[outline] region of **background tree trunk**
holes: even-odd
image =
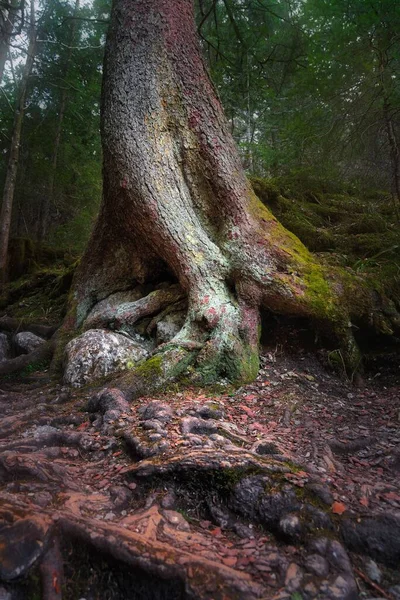
[[[10,8],[6,9],[0,9],[0,84],[3,77],[4,69],[8,54],[11,36],[14,28],[14,24],[17,14],[19,5],[18,0],[12,0],[10,3]]]
[[[66,80],[68,75],[77,26],[77,18],[80,6],[80,0],[75,0],[75,3],[68,45],[69,45],[67,54],[61,76],[61,82],[62,88],[60,101],[58,109],[58,116],[52,154],[50,176],[48,186],[48,191],[43,196],[40,211],[40,216],[38,226],[38,240],[40,244],[47,234],[50,216],[50,209],[54,202],[55,182],[57,170],[62,131],[64,118],[68,100],[68,89]]]
[[[18,101],[15,113],[12,138],[10,147],[7,171],[3,194],[3,198],[0,217],[0,285],[2,285],[6,279],[7,268],[8,246],[11,224],[14,195],[19,161],[20,143],[23,119],[25,110],[25,101],[29,77],[31,72],[35,56],[36,36],[35,9],[34,0],[31,0],[29,35],[29,42],[26,60],[21,78]]]
[[[276,312],[308,317],[335,338],[343,361],[351,374],[360,365],[360,355],[350,327],[351,313],[370,319],[371,295],[360,281],[337,271],[326,272],[295,236],[284,229],[256,197],[246,178],[222,108],[203,64],[196,35],[191,0],[115,0],[107,42],[102,107],[102,134],[104,158],[104,198],[98,221],[75,281],[74,298],[65,327],[90,327],[93,321],[88,315],[97,302],[116,291],[129,289],[140,283],[159,282],[166,278],[178,281],[188,300],[187,316],[183,327],[167,348],[176,347],[189,351],[204,381],[212,381],[221,375],[237,381],[250,380],[256,376],[258,369],[259,311],[261,306]],[[100,320],[103,327],[112,326],[116,316],[106,311]],[[352,296],[356,288],[364,290],[363,300],[352,306]],[[129,311],[122,311],[117,319],[120,323]],[[163,347],[165,360],[171,356]]]

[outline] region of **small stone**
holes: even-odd
[[[307,571],[308,571],[319,577],[327,577],[329,570],[329,565],[327,561],[321,556],[317,554],[312,554],[307,557],[304,564]]]
[[[303,521],[306,527],[309,531],[328,530],[333,530],[334,528],[333,523],[329,514],[327,511],[324,511],[310,504],[304,506]]]
[[[395,585],[390,588],[389,591],[391,593],[395,600],[400,600],[400,585]]]
[[[306,484],[306,488],[312,492],[321,500],[327,505],[331,506],[334,501],[334,498],[330,491],[327,487],[322,484],[313,483]]]
[[[12,600],[12,594],[8,591],[2,586],[0,586],[0,600]]]
[[[34,495],[33,499],[33,503],[44,508],[45,507],[49,505],[52,501],[52,496],[49,492],[45,491],[43,491]]]
[[[323,537],[312,539],[309,545],[309,549],[312,551],[316,552],[321,555],[325,556],[326,551],[329,541],[327,538]]]
[[[365,567],[366,573],[370,579],[374,582],[379,584],[382,578],[382,573],[378,566],[376,562],[371,559],[367,559],[365,563]]]
[[[293,592],[299,589],[301,585],[303,578],[303,572],[301,568],[294,562],[290,563],[286,572],[285,581],[285,587],[289,592]]]
[[[118,415],[129,411],[130,405],[127,401],[122,391],[116,388],[105,388],[90,398],[87,404],[87,408],[88,412],[93,413],[99,412],[103,415],[111,411],[116,411]]]
[[[357,596],[357,587],[355,582],[353,578],[348,575],[345,577],[340,574],[328,588],[327,593],[327,598],[334,600],[351,600]]]
[[[346,551],[342,545],[336,540],[329,540],[327,547],[325,556],[328,561],[332,565],[340,572],[348,574],[352,574],[352,569],[349,557]]]
[[[171,407],[167,404],[156,401],[154,401],[138,409],[138,413],[143,421],[155,420],[163,423],[167,423],[172,419],[173,415],[173,411]]]
[[[155,419],[150,419],[152,420],[146,420],[142,422],[142,425],[143,429],[148,430],[153,430],[159,433],[163,432],[164,430],[160,422],[159,421]]]
[[[280,520],[289,513],[294,513],[300,510],[301,505],[292,486],[290,484],[287,488],[283,487],[279,492],[264,493],[260,500],[258,509],[261,521],[265,526],[266,528],[273,527],[279,524]]]
[[[154,442],[159,441],[163,436],[159,433],[152,433],[148,435],[148,437],[149,441]]]
[[[38,441],[39,441],[43,438],[45,438],[48,436],[54,435],[60,432],[60,430],[52,426],[46,425],[42,425],[44,426],[38,426],[35,430],[33,434],[34,439]]]
[[[162,513],[166,520],[172,525],[179,531],[190,531],[190,526],[189,524],[180,513],[172,510],[163,510]]]
[[[247,526],[239,522],[236,522],[232,527],[233,530],[240,538],[245,539],[251,538],[253,534],[252,530]]]
[[[45,343],[44,339],[30,332],[18,332],[14,337],[14,346],[16,350],[17,354],[28,354],[36,349]]]
[[[262,455],[268,455],[281,454],[281,453],[277,445],[267,440],[259,440],[252,445],[251,451],[257,454]]]
[[[214,522],[218,524],[222,528],[226,528],[231,520],[231,516],[229,512],[225,510],[220,506],[208,502],[208,508],[210,512],[212,518]]]
[[[224,446],[229,445],[231,444],[230,440],[219,434],[211,434],[208,438],[217,444]]]
[[[299,517],[295,514],[288,514],[280,519],[279,524],[279,529],[287,536],[292,538],[296,538],[300,536],[302,532],[302,526]]]
[[[201,418],[206,419],[214,419],[218,420],[224,418],[225,412],[220,404],[214,401],[209,401],[195,411],[195,415]]]
[[[112,486],[109,491],[114,507],[118,510],[120,510],[128,505],[131,498],[130,492],[123,486]]]
[[[213,420],[207,420],[195,417],[187,417],[182,420],[181,425],[181,429],[183,434],[188,434],[190,433],[200,435],[209,435],[217,432],[217,426]]]
[[[170,446],[168,442],[164,440],[154,445],[155,446],[154,449],[158,454],[161,454],[165,452],[169,449],[169,445]]]
[[[249,519],[254,519],[257,515],[260,497],[261,499],[264,494],[266,485],[269,481],[270,478],[258,475],[242,478],[234,487],[230,503],[235,511]]]
[[[160,504],[162,508],[167,509],[172,509],[174,506],[176,502],[176,495],[174,491],[173,490],[169,490],[161,500]]]
[[[309,582],[304,586],[304,590],[308,595],[312,597],[316,596],[318,592],[317,588],[315,584],[311,582]]]
[[[156,343],[157,345],[168,342],[179,332],[184,322],[185,316],[185,311],[178,311],[167,315],[161,320],[157,323],[156,328]]]

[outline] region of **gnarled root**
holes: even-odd
[[[49,362],[52,358],[55,347],[55,341],[50,340],[28,354],[23,355],[7,360],[0,362],[0,376],[6,375],[20,371],[36,363]]]

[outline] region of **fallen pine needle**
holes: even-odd
[[[354,567],[353,568],[354,572],[362,578],[369,585],[377,591],[384,597],[388,600],[395,600],[393,596],[387,592],[378,585],[374,583],[371,579],[360,570],[358,568]]]

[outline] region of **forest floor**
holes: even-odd
[[[46,572],[52,571],[53,595],[43,597],[68,599],[105,600],[157,598],[226,598],[305,599],[400,598],[400,529],[393,531],[394,547],[386,525],[400,522],[400,375],[395,358],[372,360],[363,385],[356,388],[323,367],[314,354],[299,350],[287,353],[280,346],[264,348],[258,380],[237,390],[226,387],[200,389],[172,387],[159,395],[134,401],[128,408],[122,401],[119,411],[89,414],[87,402],[97,390],[65,388],[45,372],[3,381],[0,386],[0,517],[0,576],[5,582],[0,589],[0,598],[7,600],[37,600],[45,586]],[[54,529],[60,532],[62,560],[54,563],[54,550],[45,554],[41,567],[35,569],[35,560],[54,537]],[[272,500],[264,512],[254,504],[254,493],[261,477]],[[368,523],[372,514],[384,529],[365,531],[358,538],[350,533],[354,523]],[[311,490],[317,493],[317,501],[308,501]],[[29,577],[15,579],[17,574],[30,572]],[[296,517],[305,514],[306,526]],[[347,565],[345,546],[352,564]]]

